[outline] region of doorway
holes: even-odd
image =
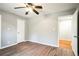
[[[75,10],[75,12],[71,15],[71,17],[70,16],[62,16],[62,17],[59,17],[59,19],[58,22],[59,24],[58,25],[59,26],[59,30],[58,31],[60,32],[58,33],[58,39],[59,39],[58,41],[59,41],[59,47],[67,48],[65,46],[63,46],[65,44],[67,46],[67,44],[71,44],[71,47],[73,51],[76,56],[79,55],[79,46],[78,43],[79,43],[79,27],[78,26],[79,26],[79,23],[78,22],[79,20],[78,19],[79,19],[78,15],[79,16],[78,9]],[[71,21],[68,21],[66,22],[67,18],[71,19]],[[71,23],[71,26],[68,24]],[[61,43],[64,42],[64,43]],[[63,21],[63,20],[65,20]],[[65,23],[67,23],[65,24]],[[68,43],[66,44],[66,43]],[[63,44],[61,45],[61,44]],[[67,24],[67,25],[66,24]],[[68,27],[68,28],[67,28]],[[64,38],[64,39],[63,39]]]
[[[72,15],[68,15],[66,16],[62,16],[58,18],[58,26],[59,28],[58,27],[59,37],[59,47],[64,48],[71,49],[72,47]]]

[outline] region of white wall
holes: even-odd
[[[58,27],[58,21],[56,16],[50,16],[46,17],[42,16],[37,16],[34,18],[30,18],[29,21],[29,40],[32,41],[40,43],[54,46],[58,46],[58,29],[57,31]]]
[[[17,27],[17,17],[15,15],[7,13],[8,12],[1,12],[2,17],[2,21],[1,24],[2,22],[1,27],[2,25],[1,30],[2,28],[1,33],[2,31],[1,36],[1,47],[4,47],[9,46],[15,44],[16,44],[17,40],[16,41],[17,37],[17,34],[16,36],[17,30],[16,31]]]
[[[18,18],[23,19],[25,18],[23,18],[11,13],[9,13],[5,11],[0,10],[0,13],[2,17],[1,20],[1,24],[0,22],[1,26],[1,33],[0,31],[1,35],[1,48],[3,48],[8,47],[12,45],[17,44],[17,20]]]

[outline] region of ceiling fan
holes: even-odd
[[[24,3],[25,6],[23,7],[15,7],[14,9],[26,8],[30,8],[32,11],[38,15],[39,15],[39,12],[35,9],[43,9],[43,7],[41,6],[37,6],[32,3]],[[26,15],[30,12],[28,11],[24,14]]]

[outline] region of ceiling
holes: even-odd
[[[40,13],[40,15],[45,14],[58,12],[65,11],[73,8],[78,7],[79,4],[75,3],[38,3],[40,4],[35,3],[34,4],[38,5],[42,5],[43,6],[43,10],[38,10]],[[14,7],[19,6],[24,6],[24,4],[22,3],[0,3],[0,9],[5,11],[10,12],[23,17],[27,18],[28,17],[32,17],[37,15],[33,12],[31,12],[27,15],[25,15],[25,11],[26,13],[27,9],[14,9]]]

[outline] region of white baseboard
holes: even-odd
[[[57,47],[59,46],[55,45],[44,43],[35,41],[29,40],[27,40],[22,42],[25,42],[27,41],[34,42],[41,44],[48,45],[53,47]],[[3,49],[17,44],[19,43],[16,43],[14,44],[13,44],[1,47],[0,49]],[[20,41],[19,44],[20,43],[21,43]]]
[[[10,47],[19,43],[20,43],[22,42],[17,42],[17,43],[5,46],[1,47],[0,49],[4,49],[5,48]],[[25,41],[27,40],[23,41],[23,42],[27,42]]]
[[[27,41],[34,42],[41,44],[48,45],[53,47],[57,47],[59,46],[55,45],[44,43],[35,41],[29,40]]]
[[[2,49],[13,46],[14,45],[18,44],[19,43],[14,43],[16,44],[13,44],[1,47],[0,49]]]

